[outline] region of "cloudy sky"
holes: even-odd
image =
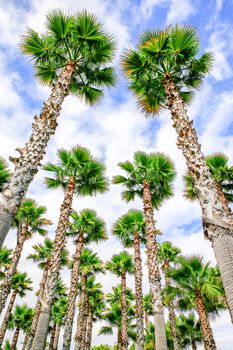
[[[119,172],[117,162],[132,159],[135,150],[164,152],[174,160],[177,172],[174,195],[155,215],[157,226],[164,233],[160,240],[170,240],[182,249],[184,254],[202,253],[206,261],[211,260],[214,264],[214,256],[210,243],[203,238],[200,219],[200,209],[197,203],[188,203],[182,196],[182,176],[185,171],[185,163],[180,151],[176,147],[176,137],[168,112],[164,112],[156,119],[145,119],[136,108],[136,103],[127,91],[127,82],[121,75],[119,67],[119,56],[127,48],[136,44],[139,34],[145,30],[177,23],[189,23],[194,25],[199,32],[202,51],[212,50],[215,55],[215,63],[211,73],[196,96],[189,110],[189,115],[193,120],[205,154],[220,151],[228,155],[230,164],[233,164],[232,112],[233,108],[233,40],[233,28],[232,24],[233,0],[115,0],[90,0],[86,2],[79,0],[0,0],[0,122],[1,155],[7,159],[11,155],[16,155],[15,148],[23,145],[30,135],[33,116],[39,113],[43,102],[49,95],[50,89],[38,85],[33,76],[33,68],[27,57],[21,55],[18,48],[19,40],[27,26],[43,33],[46,12],[51,9],[59,8],[70,13],[86,8],[97,15],[107,30],[115,36],[118,44],[118,50],[115,62],[119,74],[117,87],[107,91],[101,104],[91,109],[78,99],[67,97],[62,109],[56,134],[50,142],[44,162],[56,160],[56,150],[61,147],[68,148],[78,144],[86,147],[96,156],[100,157],[106,162],[108,179]],[[95,209],[107,222],[109,240],[97,247],[93,247],[105,261],[122,249],[120,243],[111,236],[110,232],[113,222],[131,207],[142,208],[140,201],[127,205],[121,201],[120,194],[121,188],[115,185],[104,195],[93,198],[75,198],[74,209],[79,210],[86,207]],[[37,200],[39,204],[48,206],[48,217],[55,223],[48,234],[53,238],[63,194],[59,191],[53,192],[46,189],[43,183],[45,173],[40,170],[31,186],[28,196]],[[228,313],[224,312],[212,325],[218,348],[222,350],[231,350],[233,339],[232,327]],[[34,290],[26,301],[33,305],[35,301],[34,296],[41,274],[39,270],[25,259],[34,244],[43,240],[35,236],[25,247],[24,254],[20,263],[20,270],[27,271],[34,282]],[[110,275],[98,277],[107,292],[117,283],[117,279]],[[93,343],[114,343],[114,337],[97,337],[100,325],[94,327]],[[16,242],[14,230],[7,237],[6,244],[10,247],[14,247]],[[144,265],[144,291],[148,292],[148,283]],[[63,277],[69,283],[69,271],[64,271]],[[129,286],[133,287],[133,280],[129,278]],[[72,242],[69,242],[69,249],[72,253]]]

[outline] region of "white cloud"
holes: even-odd
[[[171,0],[168,12],[166,21],[168,25],[170,24],[174,24],[178,22],[186,21],[190,16],[195,14],[196,12],[194,5],[194,4],[195,3],[190,0]]]

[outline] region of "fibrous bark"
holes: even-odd
[[[197,347],[196,342],[193,338],[191,341],[192,350],[197,350]]]
[[[122,274],[121,279],[121,284],[122,288],[121,295],[121,341],[122,339],[121,345],[122,350],[127,350],[128,348],[128,326],[127,328],[128,322],[127,312],[126,293],[126,275],[124,274]]]
[[[53,324],[51,333],[49,346],[49,350],[53,350],[54,348],[54,342],[56,330],[56,325],[54,322]]]
[[[192,125],[192,121],[189,120],[185,106],[177,88],[171,77],[167,76],[164,80],[164,87],[167,99],[167,103],[172,115],[173,125],[177,133],[177,144],[185,157],[188,170],[192,178],[193,182],[202,211],[202,217],[205,236],[211,241],[217,262],[219,266],[221,276],[232,321],[233,323],[233,262],[232,258],[233,252],[233,220],[231,211],[226,202],[223,192],[219,189],[210,173],[201,149],[196,132]],[[222,257],[224,254],[224,262]]]
[[[166,330],[165,328],[164,309],[162,299],[160,276],[157,255],[158,257],[158,249],[155,237],[155,229],[154,222],[153,211],[150,188],[149,184],[145,179],[143,190],[143,198],[144,212],[146,228],[146,247],[147,261],[149,273],[149,279],[150,287],[152,295],[152,302],[154,321],[155,330],[156,348],[158,350],[167,350]]]
[[[17,290],[13,290],[8,306],[3,320],[2,323],[0,331],[0,348],[1,348],[5,335],[8,325],[8,324],[10,317],[14,304],[18,291]]]
[[[85,350],[90,350],[91,348],[92,336],[93,320],[93,316],[92,307],[89,303],[88,312],[87,328],[86,337],[86,343]]]
[[[56,324],[56,328],[54,340],[53,346],[53,350],[57,350],[58,348],[59,338],[61,326],[58,324]]]
[[[72,333],[73,326],[73,322],[75,310],[75,306],[77,295],[77,289],[79,274],[80,260],[80,256],[82,251],[83,245],[83,234],[84,233],[80,232],[77,243],[74,257],[74,261],[73,268],[71,273],[71,277],[70,288],[68,298],[67,312],[66,315],[64,328],[63,343],[63,350],[69,350],[70,348]]]
[[[70,213],[71,213],[73,197],[75,188],[75,178],[71,176],[68,183],[65,193],[64,199],[60,209],[60,215],[56,231],[55,238],[51,255],[49,262],[48,275],[43,298],[41,301],[41,311],[38,322],[32,346],[32,350],[44,350],[47,336],[48,332],[51,307],[53,301],[55,289],[60,267],[60,261],[61,253],[65,246],[66,242],[66,231],[68,227]]]
[[[75,350],[80,350],[84,342],[85,345],[86,333],[86,322],[85,317],[87,312],[86,309],[86,297],[87,299],[86,290],[86,284],[87,276],[83,274],[82,279],[81,292],[80,297],[79,308],[79,312],[78,316],[76,333],[74,338],[75,342]]]
[[[137,323],[136,327],[137,331],[137,335],[136,346],[137,350],[144,350],[144,314],[143,303],[142,282],[142,263],[140,251],[140,238],[138,232],[135,232],[134,237],[134,254],[135,276],[135,291],[136,313],[136,317]]]
[[[40,163],[43,158],[50,137],[55,133],[57,125],[57,119],[60,113],[61,107],[65,97],[68,95],[68,90],[75,67],[74,62],[70,62],[65,66],[53,88],[50,96],[44,104],[40,115],[34,117],[35,121],[32,126],[32,132],[28,141],[23,148],[17,150],[21,155],[17,158],[9,158],[15,165],[15,169],[12,175],[0,194],[0,247],[1,247],[10,228],[15,215],[26,193],[28,188],[39,168],[41,164]]]
[[[16,327],[13,337],[12,342],[10,348],[10,350],[16,350],[16,348],[18,340],[20,330],[19,327]]]

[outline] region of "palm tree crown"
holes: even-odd
[[[33,290],[32,285],[33,282],[32,281],[27,275],[27,273],[23,273],[17,272],[12,276],[11,288],[14,290],[16,290],[20,297],[24,297],[26,295],[26,291],[31,291]]]
[[[94,273],[98,273],[99,272],[104,273],[104,268],[102,260],[98,257],[97,253],[95,253],[90,249],[85,248],[82,252],[80,258],[80,272],[84,275],[86,276]]]
[[[121,253],[113,255],[111,260],[105,264],[106,268],[106,269],[111,271],[113,273],[120,277],[124,274],[128,273],[130,274],[134,273],[134,266],[132,256],[125,251],[122,251]]]
[[[12,258],[12,252],[13,250],[6,247],[2,247],[1,249],[0,247],[0,279],[4,278],[5,274],[7,270],[11,264]]]

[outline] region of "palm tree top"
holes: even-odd
[[[2,191],[4,185],[8,180],[10,176],[10,171],[7,163],[5,159],[1,157],[0,158],[0,191]]]
[[[178,262],[180,254],[181,254],[181,249],[173,245],[172,242],[168,241],[165,241],[159,244],[158,245],[158,258],[159,260],[165,268],[171,263],[173,263]]]
[[[184,102],[189,103],[193,94],[193,90],[199,88],[205,76],[209,71],[212,65],[213,57],[213,53],[205,53],[198,58],[197,56],[200,50],[199,45],[199,38],[195,28],[189,25],[177,25],[170,26],[163,30],[158,29],[144,32],[140,38],[136,49],[128,49],[122,57],[122,64],[123,72],[129,80],[129,88],[135,96],[142,111],[146,114],[157,114],[163,108],[168,108],[164,88],[164,80],[168,79],[172,79],[175,83]]]
[[[77,13],[71,16],[63,13],[60,9],[48,11],[46,25],[46,32],[40,35],[32,29],[28,29],[26,34],[22,37],[20,46],[22,53],[28,55],[34,63],[35,75],[39,82],[43,84],[52,85],[57,79],[62,69],[68,64],[73,65],[75,71],[70,86],[70,92],[79,97],[84,97],[86,101],[92,104],[99,101],[103,94],[101,88],[104,86],[113,86],[116,80],[113,68],[110,66],[116,47],[113,37],[105,32],[103,27],[96,17],[85,10]]]
[[[28,307],[27,303],[22,305],[16,305],[14,310],[13,317],[13,321],[15,326],[20,328],[21,329],[25,332],[26,332],[30,329],[33,317],[34,311],[32,308]]]
[[[94,273],[104,273],[104,265],[102,260],[98,257],[97,253],[93,252],[91,249],[85,248],[82,251],[80,258],[80,272],[84,275],[90,275]]]
[[[12,289],[17,291],[17,292],[20,297],[24,297],[25,296],[27,291],[31,291],[33,290],[32,286],[33,282],[31,278],[28,277],[27,273],[21,273],[17,271],[12,277],[11,282],[11,287]]]
[[[108,188],[108,181],[105,175],[106,168],[104,164],[100,160],[93,157],[88,149],[84,147],[80,146],[74,146],[71,150],[59,149],[57,153],[58,160],[57,164],[47,163],[43,168],[44,170],[49,172],[53,174],[53,177],[46,177],[45,182],[48,188],[55,189],[59,187],[65,189],[71,177],[73,177],[75,181],[75,190],[76,194],[80,196],[95,195],[98,193],[104,193]]]
[[[110,303],[108,304],[113,304],[117,303],[120,304],[121,298],[122,289],[122,285],[120,284],[116,285],[118,286],[113,286],[112,288],[112,292],[107,294],[106,295],[106,302]],[[126,296],[126,301],[129,306],[133,300],[134,302],[134,295],[133,291],[129,288],[127,287],[125,292]]]
[[[117,220],[113,226],[112,231],[113,235],[117,236],[122,242],[125,247],[132,247],[134,243],[134,237],[135,233],[139,234],[140,240],[140,242],[145,244],[146,241],[145,236],[145,224],[144,217],[142,211],[134,209],[130,209],[127,213],[123,215]]]
[[[126,173],[126,176],[119,175],[113,176],[113,184],[122,184],[125,189],[122,193],[122,198],[128,202],[134,200],[136,196],[143,197],[143,186],[145,182],[149,182],[152,200],[152,204],[155,208],[159,208],[164,200],[171,197],[173,194],[173,183],[175,176],[174,164],[167,156],[162,153],[147,153],[140,151],[134,152],[134,162],[127,161],[119,163],[119,167]]]
[[[109,270],[113,273],[117,275],[119,277],[126,273],[132,274],[134,273],[134,269],[133,258],[127,251],[123,251],[118,254],[113,255],[110,261],[107,262],[105,266],[107,270]]]
[[[70,236],[74,236],[76,238],[81,232],[83,235],[85,244],[89,243],[90,242],[98,242],[101,240],[106,240],[107,238],[105,222],[99,217],[97,215],[96,211],[89,209],[84,209],[78,213],[79,212],[73,210],[70,217],[71,217],[68,235]]]

